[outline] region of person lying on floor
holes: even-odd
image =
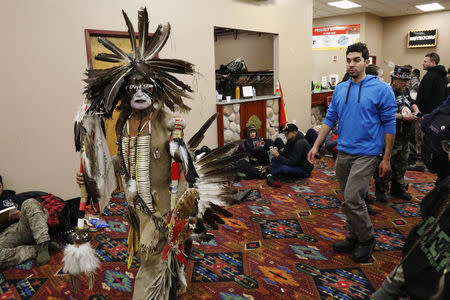
[[[263,138],[258,136],[256,126],[250,123],[247,127],[247,137],[244,141],[243,145],[243,149],[248,155],[248,161],[244,159],[239,162],[241,164],[245,166],[243,172],[245,175],[245,179],[261,179],[267,177],[268,169],[270,166],[270,161],[268,152],[270,148],[273,144],[272,140]]]
[[[267,183],[271,186],[280,186],[279,181],[281,179],[287,180],[291,179],[306,178],[310,177],[314,166],[307,160],[307,154],[311,148],[308,142],[295,124],[289,123],[283,127],[282,131],[285,135],[287,140],[285,147],[280,152],[276,146],[270,150],[270,154],[273,156],[271,162],[272,170],[272,174],[267,176]]]
[[[11,267],[22,263],[29,259],[35,258],[38,265],[44,265],[50,261],[49,250],[59,250],[59,244],[50,241],[47,222],[48,214],[47,210],[41,206],[40,202],[33,198],[26,198],[22,197],[11,190],[4,190],[2,178],[0,175],[0,211],[16,206],[16,209],[12,209],[0,215],[0,269]]]

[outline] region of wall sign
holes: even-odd
[[[437,41],[437,29],[426,29],[424,30],[412,30],[408,32],[407,46],[408,48],[429,47],[436,47]]]
[[[343,25],[335,26],[317,27],[313,28],[312,49],[316,51],[327,50],[339,50],[346,49],[350,45],[360,41],[360,24],[354,24],[352,25]]]

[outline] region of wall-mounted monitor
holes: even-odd
[[[408,32],[407,47],[409,48],[430,47],[436,47],[437,43],[437,29],[425,29],[423,30],[412,30]]]

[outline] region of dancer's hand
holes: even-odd
[[[81,172],[77,172],[76,175],[76,182],[79,186],[84,185],[84,181],[83,174]]]

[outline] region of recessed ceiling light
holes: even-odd
[[[444,9],[444,7],[438,3],[434,2],[434,3],[425,4],[421,5],[416,5],[417,8],[421,10],[426,12],[431,11],[440,10]]]
[[[353,8],[360,7],[362,6],[358,4],[347,0],[342,0],[344,1],[329,2],[328,5],[329,5],[344,9],[348,9]]]

